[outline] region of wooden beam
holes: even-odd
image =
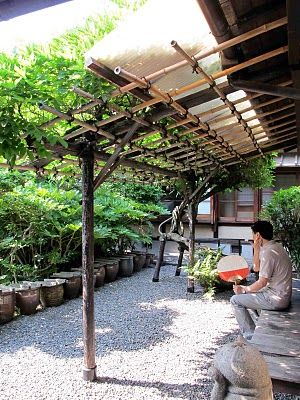
[[[94,190],[96,190],[100,185],[113,171],[117,166],[117,160],[125,145],[129,142],[132,137],[136,132],[140,124],[136,122],[132,126],[125,136],[120,142],[116,148],[114,152],[109,158],[106,163],[106,164],[101,171],[94,181]]]
[[[83,273],[82,277],[83,283],[83,342],[84,356],[83,379],[87,381],[94,381],[96,377],[95,346],[95,331],[94,308],[94,194],[93,187],[94,165],[94,150],[91,144],[87,143],[82,153],[82,265]]]
[[[287,0],[286,5],[287,9],[288,25],[288,62],[292,72],[293,86],[299,90],[300,88],[300,50],[299,46],[300,40],[300,27],[299,23],[300,17],[300,5],[298,0]],[[300,102],[299,100],[295,102],[296,117],[297,145],[297,153],[300,157]]]
[[[287,87],[283,87],[275,85],[265,84],[267,83],[249,81],[243,80],[235,80],[237,81],[230,80],[230,85],[234,88],[238,90],[243,90],[247,92],[252,92],[270,95],[274,96],[278,96],[286,98],[290,98],[296,100],[300,100],[300,89],[298,89]]]

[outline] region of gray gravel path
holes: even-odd
[[[167,265],[162,268],[160,282],[152,283],[153,268],[144,269],[130,278],[124,278],[103,287],[95,295],[98,382],[87,383],[82,380],[82,334],[81,299],[72,300],[57,308],[49,308],[34,315],[21,317],[0,328],[0,400],[46,400],[93,399],[118,400],[197,399],[209,399],[212,387],[212,383],[207,371],[216,350],[221,345],[229,340],[234,340],[237,334],[237,326],[228,302],[229,293],[220,295],[212,302],[203,300],[201,293],[186,294],[186,280],[184,276],[174,277],[175,267]],[[277,395],[276,399],[294,399],[295,397]]]

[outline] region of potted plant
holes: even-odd
[[[205,297],[209,298],[214,296],[216,292],[228,289],[233,285],[229,284],[220,280],[217,269],[217,262],[221,259],[222,255],[222,248],[212,249],[208,247],[201,247],[195,251],[194,261],[195,259],[194,265],[188,265],[185,269],[189,276],[195,280],[200,283],[203,288],[205,293]]]

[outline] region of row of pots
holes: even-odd
[[[40,303],[44,308],[49,307],[58,306],[63,303],[65,299],[69,300],[78,297],[82,291],[82,268],[75,269],[68,272],[60,272],[52,275],[50,279],[44,279],[44,281],[28,282],[24,282],[7,286],[0,286],[0,325],[8,322],[13,319],[15,311],[15,306],[19,308],[21,314],[28,315],[35,313]],[[144,267],[148,267],[153,261],[154,255],[149,253],[136,252],[113,257],[101,257],[96,259],[94,265],[94,285],[95,289],[99,288],[106,283],[113,282],[118,276],[123,277],[129,277],[135,272],[139,271]]]

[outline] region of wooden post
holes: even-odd
[[[195,226],[197,211],[197,203],[194,199],[189,203],[188,208],[189,232],[189,261],[190,265],[193,265],[194,263],[195,240]],[[194,293],[194,279],[188,277],[187,288],[187,292],[192,293]]]
[[[178,261],[176,269],[175,276],[179,276],[181,272],[181,268],[183,259],[184,251],[185,250],[184,246],[180,245],[179,244],[178,251],[179,249],[179,254]]]
[[[159,275],[161,266],[163,261],[164,251],[166,243],[166,237],[164,234],[159,238],[160,242],[160,245],[158,257],[155,268],[152,280],[154,282],[158,282],[159,280]]]
[[[92,145],[88,143],[82,154],[82,263],[83,273],[82,277],[83,281],[83,341],[84,355],[83,378],[86,381],[94,381],[96,377],[95,348],[95,332],[94,309],[94,275],[93,271],[94,255],[94,187],[93,183],[94,177],[94,150]]]

